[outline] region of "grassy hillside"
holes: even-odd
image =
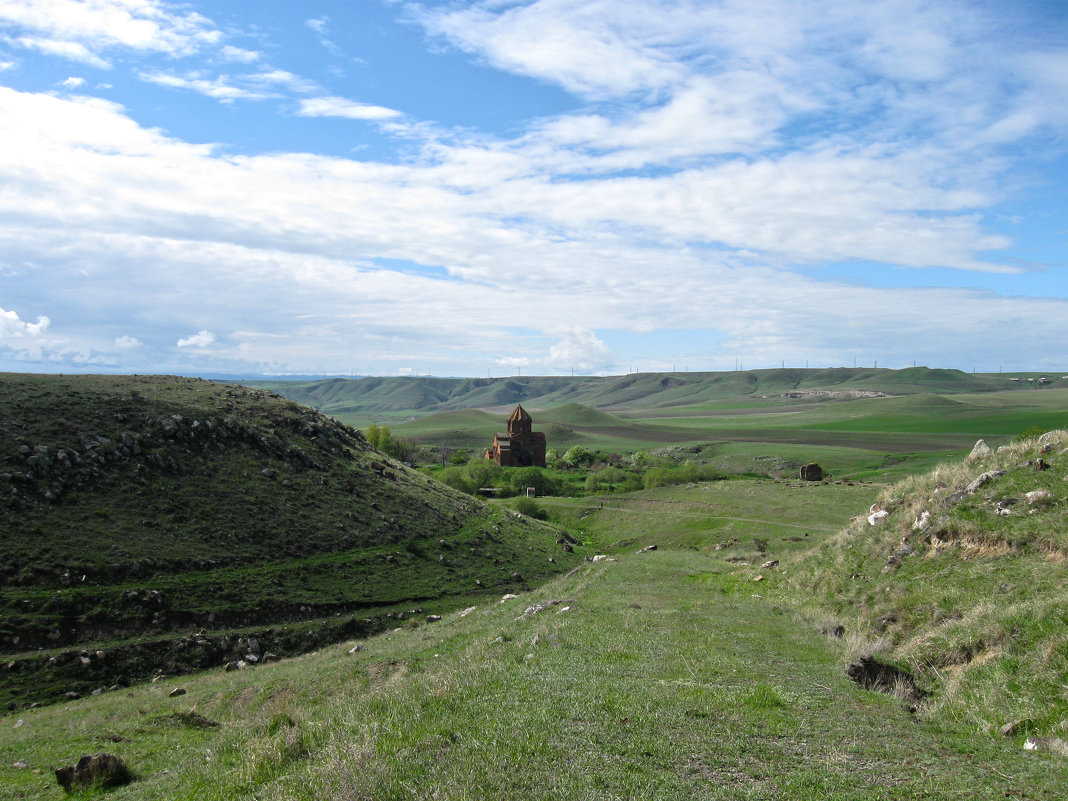
[[[190,379],[150,377],[4,375],[0,377],[0,531],[0,652],[11,657],[12,667],[0,675],[0,700],[41,701],[143,678],[161,665],[199,667],[243,656],[234,631],[256,627],[264,651],[291,652],[358,631],[379,628],[412,605],[447,608],[479,592],[500,592],[552,574],[577,559],[557,542],[561,531],[503,513],[374,452],[358,432],[297,404],[266,392]],[[179,643],[180,637],[202,629],[208,633],[193,649]],[[297,634],[263,633],[276,623],[297,626]],[[83,662],[83,650],[102,652]]]
[[[139,778],[107,795],[116,799],[550,799],[761,799],[867,801],[901,799],[1061,799],[1068,779],[1068,761],[1049,753],[1021,751],[1019,737],[1000,737],[938,716],[912,714],[893,696],[861,689],[844,674],[850,642],[825,633],[793,608],[809,591],[768,601],[766,588],[779,573],[766,568],[764,582],[752,582],[761,558],[786,556],[805,526],[817,540],[848,510],[868,506],[874,488],[734,480],[642,494],[624,508],[574,510],[598,542],[614,543],[615,560],[593,563],[517,598],[484,600],[433,623],[409,620],[395,630],[251,670],[226,673],[222,669],[0,718],[0,797],[54,797],[59,792],[49,771],[84,754],[105,750],[125,758]],[[739,542],[717,551],[729,517]],[[700,520],[722,524],[702,534]],[[659,550],[635,553],[644,544],[659,544]],[[174,686],[187,694],[170,698]]]
[[[504,408],[521,403],[540,410],[572,404],[607,410],[665,409],[697,406],[731,399],[793,396],[820,399],[931,393],[954,394],[1031,389],[1038,385],[1025,379],[1038,379],[1039,374],[975,374],[919,367],[900,370],[865,368],[781,369],[718,373],[645,373],[604,377],[589,376],[515,377],[492,379],[410,377],[331,379],[316,381],[254,381],[250,385],[270,389],[318,410],[351,421],[376,419],[392,422],[410,415],[470,408]],[[1068,387],[1068,379],[1052,374],[1044,388]],[[1024,380],[1013,382],[1009,378],[1022,376]]]
[[[865,650],[906,668],[934,693],[924,711],[989,733],[1017,720],[1016,735],[1068,736],[1068,697],[1063,688],[1068,671],[1068,449],[1068,432],[1059,431],[1002,449],[980,459],[943,465],[927,475],[911,478],[886,490],[873,508],[881,517],[858,516],[847,529],[790,567],[790,579],[775,578],[785,595],[808,594],[817,600],[813,608],[847,626],[857,651]]]

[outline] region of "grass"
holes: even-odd
[[[120,754],[139,778],[107,798],[413,799],[418,798],[746,799],[1063,798],[1068,762],[1058,756],[1020,749],[1026,735],[1068,737],[1068,604],[1064,589],[1067,440],[1043,454],[1032,440],[973,463],[949,462],[896,483],[739,478],[601,497],[536,499],[555,524],[544,529],[489,502],[450,553],[498,547],[497,560],[528,558],[545,572],[516,598],[499,604],[504,587],[478,597],[457,593],[439,608],[389,618],[392,629],[335,645],[320,642],[312,653],[231,673],[217,668],[0,716],[0,798],[52,798],[58,792],[50,771],[97,750]],[[821,431],[829,441],[787,442],[817,429],[778,429],[790,450],[698,440],[699,456],[759,464],[765,456],[787,463],[813,453],[852,475],[901,476],[906,462],[885,460],[895,452],[858,446],[869,439],[906,444],[929,435],[908,429],[902,405],[881,431]],[[866,653],[910,671],[926,696],[918,700],[899,682],[898,695],[862,690],[845,676],[845,665]],[[521,538],[564,529],[615,560],[584,563],[568,576],[546,576],[563,566],[557,542]],[[464,578],[456,586],[468,586],[474,574],[440,567],[431,539],[394,542],[393,555]],[[321,553],[323,577],[359,567],[362,552],[342,550]],[[278,599],[318,591],[309,573],[278,589]],[[932,377],[923,371],[894,378],[913,387],[917,409]],[[1005,469],[972,495],[958,494],[979,472]],[[809,377],[775,373],[755,380],[802,386]],[[643,389],[648,377],[611,385],[616,397]],[[865,520],[873,501],[891,513],[875,527]],[[1010,402],[1009,394],[990,392],[990,410]],[[859,407],[823,401],[817,414]],[[1027,491],[1049,490],[1048,500],[1027,504]],[[857,372],[841,383],[856,386],[876,375]],[[232,569],[271,570],[272,563],[252,561]],[[1053,467],[1041,472],[1026,463],[1041,456]],[[914,552],[890,562],[905,538]],[[566,412],[577,427],[586,413],[573,407]],[[486,538],[491,514],[502,534]],[[1018,395],[1055,399],[1050,389]],[[1012,720],[1018,724],[1009,737],[997,730]],[[403,587],[420,578],[397,572]],[[1009,516],[994,513],[1010,497]],[[405,481],[429,482],[401,471]]]
[[[5,489],[0,508],[0,653],[16,666],[0,674],[0,703],[54,702],[66,692],[86,693],[101,686],[130,683],[153,675],[152,648],[168,666],[176,659],[192,669],[206,664],[203,651],[176,655],[174,642],[199,628],[220,633],[316,620],[313,645],[332,630],[335,616],[378,619],[394,604],[446,608],[473,593],[518,588],[568,568],[582,558],[559,547],[560,530],[495,509],[402,466],[370,448],[359,433],[276,395],[194,379],[134,376],[40,376],[0,375],[0,471]],[[70,653],[105,649],[109,655],[82,670]],[[153,645],[135,653],[122,642],[128,638]],[[288,637],[285,654],[300,648]]]
[[[211,671],[196,677],[147,685],[65,706],[19,712],[24,726],[5,716],[0,727],[0,796],[15,798],[52,797],[57,791],[47,771],[81,753],[107,749],[124,757],[141,779],[109,793],[108,798],[325,799],[485,798],[844,799],[1059,797],[1068,774],[1064,761],[1020,751],[1016,742],[915,718],[889,696],[858,689],[841,672],[843,643],[824,637],[787,607],[768,603],[739,586],[714,552],[664,550],[595,565],[505,604],[487,603],[469,613],[371,638],[353,655],[345,644],[315,654],[238,673]],[[535,615],[522,614],[537,601],[563,601]],[[204,728],[187,715],[192,709],[220,726]],[[178,699],[167,697],[176,683],[189,690]]]
[[[864,646],[908,667],[920,680],[940,690],[926,712],[987,733],[1015,720],[1025,720],[1033,730],[1048,735],[1063,736],[1068,718],[1068,699],[1063,688],[1068,669],[1068,600],[1063,573],[1068,554],[1065,436],[1060,436],[1044,456],[1037,440],[1016,444],[977,462],[948,464],[924,476],[910,478],[886,490],[879,503],[890,515],[874,527],[861,515],[850,527],[804,557],[793,569],[784,591],[790,597],[807,594],[814,606],[846,622]],[[966,489],[975,477],[990,471],[1003,471],[969,494]],[[1032,462],[1042,456],[1052,467],[1036,472]],[[1045,500],[1028,502],[1027,492],[1048,492]]]

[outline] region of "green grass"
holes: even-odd
[[[970,466],[950,460],[925,477],[913,473],[990,428],[995,446],[1036,421],[1060,420],[1061,390],[997,392],[1007,378],[918,371],[768,371],[707,377],[703,387],[797,390],[835,379],[844,388],[892,382],[912,397],[859,400],[753,399],[739,406],[725,395],[707,408],[641,418],[642,393],[665,375],[586,383],[584,390],[636,406],[614,419],[565,405],[558,424],[624,446],[635,431],[682,431],[689,439],[661,444],[677,458],[783,471],[785,479],[734,478],[618,495],[536,499],[553,521],[549,527],[440,488],[392,463],[382,485],[418,488],[451,528],[447,564],[440,563],[432,523],[416,537],[385,528],[390,544],[347,542],[327,526],[322,551],[208,566],[174,577],[166,564],[114,590],[156,580],[185,605],[208,602],[214,588],[253,587],[265,603],[363,603],[378,596],[392,630],[337,645],[316,641],[314,653],[229,674],[217,668],[0,716],[0,798],[56,797],[51,770],[101,749],[123,756],[139,779],[107,798],[441,799],[738,799],[1063,798],[1068,761],[1020,747],[1027,734],[1068,737],[1068,609],[1063,572],[1068,546],[1067,440],[1041,455],[1053,468],[1035,472],[1036,442],[1024,443]],[[866,652],[911,671],[927,696],[918,702],[860,689],[844,675],[845,665]],[[2,586],[6,626],[23,604],[89,603],[98,587],[36,586],[30,578]],[[616,560],[585,564],[568,577],[549,577],[574,563],[554,538],[564,529]],[[803,483],[790,477],[798,461],[824,462],[839,482]],[[117,512],[98,502],[77,519],[88,530],[105,532]],[[537,383],[489,384],[468,388],[484,397],[534,391]],[[978,473],[997,467],[1006,470],[970,497],[953,495]],[[533,589],[498,604],[516,564]],[[693,401],[699,387],[667,382],[661,402]],[[442,592],[436,605],[412,614],[412,590]],[[254,392],[266,415],[307,414]],[[344,483],[326,481],[322,497],[345,508]],[[368,481],[381,457],[353,449],[355,470],[366,462]],[[877,527],[864,520],[873,500],[891,512]],[[495,577],[495,593],[473,594],[475,577]],[[28,404],[47,400],[32,383],[18,388]],[[1026,491],[1048,489],[1052,499],[1028,506]],[[969,395],[932,396],[947,380]],[[48,430],[57,439],[70,427],[67,413]],[[562,404],[577,387],[562,381],[554,391]],[[904,537],[915,553],[889,563]],[[1009,498],[1012,515],[994,514],[994,502]],[[913,522],[929,510],[930,528],[914,533]],[[1011,737],[997,732],[1008,721],[1022,721]],[[523,614],[536,602],[557,601],[537,614]],[[42,652],[77,660],[73,648]],[[928,424],[928,414],[941,415],[945,430]],[[823,635],[841,623],[846,637]],[[212,636],[242,636],[226,626]]]
[[[1068,674],[1068,595],[1065,590],[1064,565],[1068,558],[1068,463],[1063,452],[1068,439],[1062,437],[1044,457],[1052,468],[1037,472],[1030,463],[1040,455],[1036,441],[1022,443],[973,464],[947,464],[925,476],[910,478],[888,489],[880,502],[891,515],[874,527],[862,516],[849,528],[806,556],[791,571],[791,579],[780,590],[789,596],[808,595],[814,608],[841,619],[864,646],[904,665],[938,691],[927,712],[988,733],[1013,720],[1026,720],[1039,734],[1063,734],[1068,708],[1063,682]],[[989,470],[1005,470],[971,494],[960,493],[977,475]],[[1048,491],[1046,501],[1028,503],[1027,492]],[[1010,512],[1003,516],[995,511],[999,502]],[[909,553],[895,557],[904,542]]]
[[[66,691],[81,692],[151,676],[150,659],[81,671],[75,663],[43,664],[40,650],[109,650],[109,659],[127,653],[119,644],[126,637],[155,643],[170,664],[173,642],[193,630],[219,631],[319,619],[327,622],[336,615],[377,618],[383,607],[406,602],[444,608],[474,592],[497,592],[562,571],[581,559],[557,545],[561,530],[497,511],[374,452],[357,432],[283,398],[245,388],[183,378],[128,376],[34,376],[0,375],[0,473],[5,491],[0,503],[0,654],[18,667],[0,673],[0,703],[52,702]],[[192,668],[205,663],[195,652],[183,662]]]
[[[108,793],[107,798],[228,799],[495,799],[516,798],[807,799],[992,798],[1024,792],[1029,799],[1059,799],[1068,775],[1065,761],[1020,751],[1016,742],[913,717],[891,697],[859,689],[842,674],[843,643],[825,638],[788,608],[768,603],[740,586],[713,553],[664,550],[595,565],[505,604],[486,603],[470,613],[372,638],[354,655],[345,644],[301,658],[230,674],[221,671],[144,686],[59,707],[34,709],[0,721],[0,795],[13,798],[54,797],[58,791],[49,771],[83,753],[106,750],[124,757],[140,780]],[[537,601],[564,601],[528,618],[522,611]],[[200,729],[186,713],[192,709],[220,726]],[[189,691],[175,700],[166,695],[177,684]]]

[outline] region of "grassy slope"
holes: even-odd
[[[297,382],[259,381],[249,383],[276,391],[331,415],[386,419],[392,414],[419,414],[468,408],[496,408],[523,403],[541,409],[573,403],[596,408],[659,409],[689,406],[735,398],[823,390],[843,392],[867,391],[891,394],[966,393],[1016,389],[1029,385],[1009,383],[1009,375],[977,375],[949,370],[931,370],[923,367],[897,371],[860,368],[762,370],[724,373],[647,373],[606,377],[516,377],[493,379],[454,379],[409,377],[342,379]],[[1054,375],[1051,386],[1068,387],[1068,381]]]
[[[72,670],[73,648],[114,648],[131,635],[168,640],[195,628],[222,630],[345,615],[376,618],[400,604],[446,607],[471,593],[517,587],[563,569],[575,558],[555,543],[560,531],[494,509],[401,466],[369,448],[358,433],[291,402],[263,392],[189,379],[141,377],[0,376],[0,478],[6,491],[0,509],[0,652],[14,656],[18,667],[0,676],[0,698],[46,701],[67,690],[80,692],[137,677],[123,667]],[[41,664],[40,647],[58,654],[59,664]]]
[[[469,613],[367,639],[355,654],[345,645],[240,673],[216,671],[56,707],[30,710],[0,721],[0,797],[53,797],[58,792],[48,771],[82,754],[104,749],[125,757],[141,779],[107,795],[114,799],[517,799],[858,799],[1060,798],[1068,776],[1068,762],[1045,754],[1021,752],[1017,741],[910,715],[893,697],[858,689],[841,672],[848,645],[820,635],[812,624],[756,594],[750,567],[727,561],[726,551],[693,550],[671,525],[655,529],[662,550],[636,556],[628,545],[617,562],[598,563],[507,603],[485,603]],[[721,482],[697,494],[711,493],[722,512],[743,513],[764,501],[777,503],[776,511],[816,522],[870,497],[872,488]],[[675,487],[661,496],[646,494],[643,503],[695,504]],[[619,528],[620,513],[612,510],[595,534],[610,539]],[[523,612],[536,601],[563,601],[533,616]],[[217,728],[196,728],[189,710],[220,724]],[[177,699],[167,697],[177,683],[189,692]],[[730,486],[753,493],[734,499]]]
[[[873,527],[864,516],[791,568],[792,578],[779,588],[788,595],[809,594],[817,608],[849,625],[859,645],[907,667],[936,692],[927,712],[989,732],[1012,720],[1027,721],[1018,732],[1065,736],[1068,732],[1068,696],[1063,688],[1068,671],[1068,495],[1068,433],[1046,435],[1051,445],[1044,454],[1038,440],[1016,445],[979,461],[944,465],[926,476],[909,478],[886,491],[880,504],[891,515]],[[969,495],[962,492],[981,472],[1005,470]],[[1050,492],[1045,500],[1028,502],[1027,492]],[[1031,463],[1041,457],[1052,467],[1037,472]],[[999,500],[1010,512],[1005,516],[995,510]]]

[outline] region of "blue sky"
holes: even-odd
[[[0,371],[232,374],[523,375],[841,365],[932,366],[984,371],[1068,369],[1063,343],[1068,341],[1068,14],[1066,4],[907,0],[552,0],[163,2],[154,0],[0,0]]]

